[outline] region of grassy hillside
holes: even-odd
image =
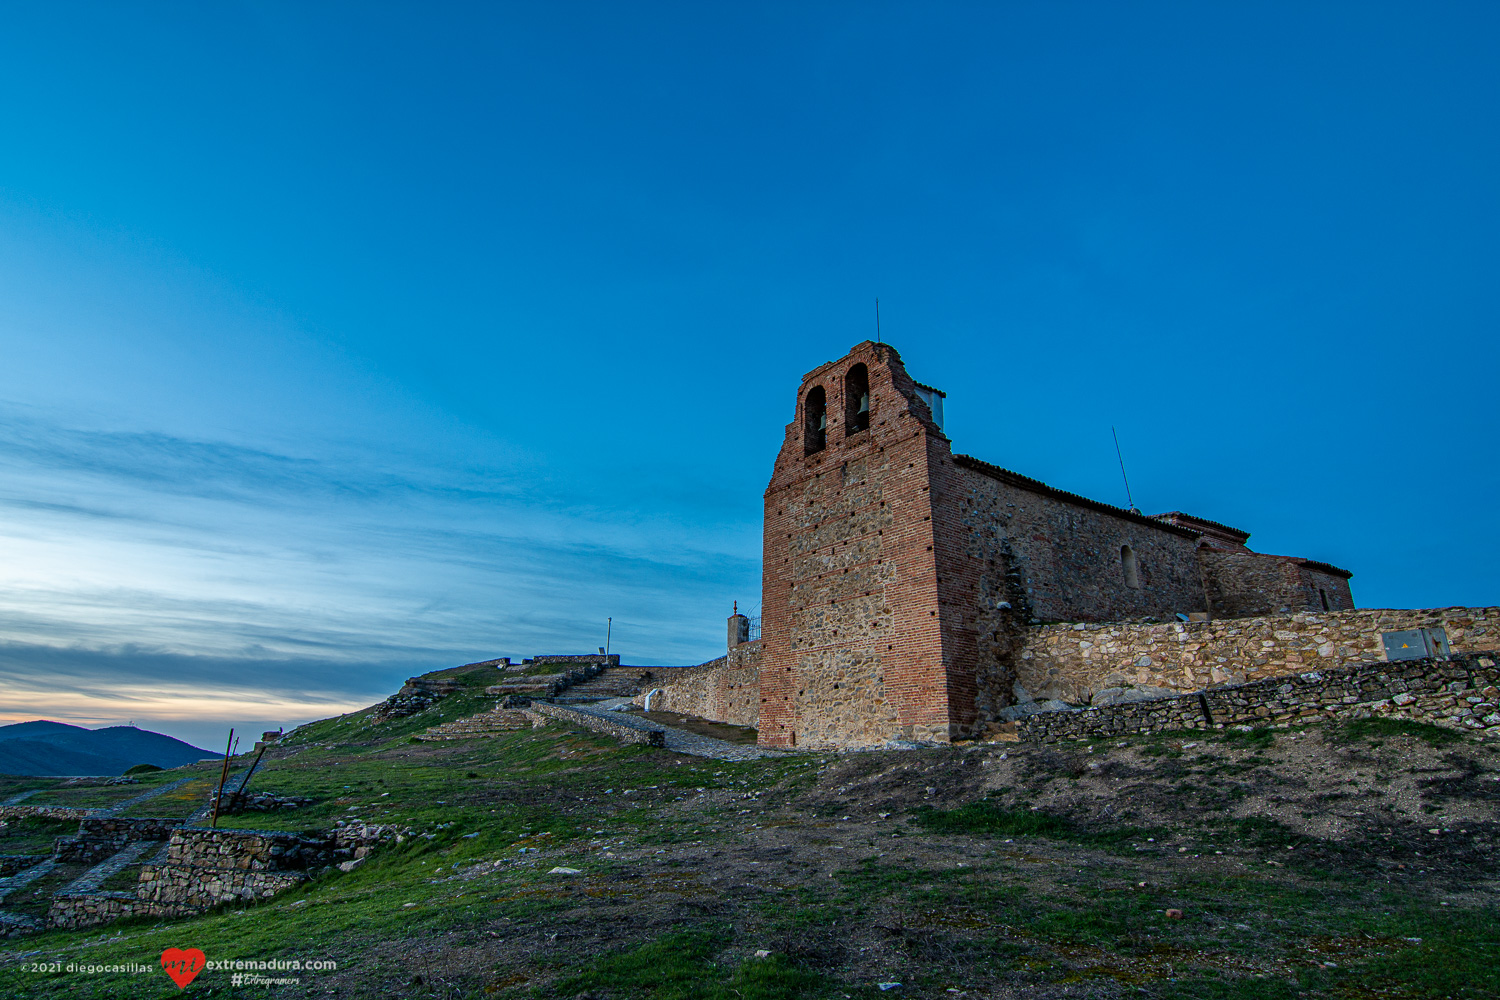
[[[269,902],[176,922],[144,922],[5,941],[0,994],[40,997],[168,997],[179,991],[160,971],[138,975],[26,971],[26,962],[155,964],[165,947],[201,947],[211,959],[331,959],[337,970],[266,973],[300,978],[298,985],[234,986],[229,972],[205,972],[187,989],[214,996],[715,998],[1033,996],[1248,998],[1380,996],[1422,998],[1500,996],[1495,853],[1500,779],[1495,749],[1419,727],[1386,724],[1321,731],[1142,738],[1099,744],[792,756],[733,764],[630,746],[556,724],[462,743],[413,743],[414,732],[490,705],[476,686],[411,719],[377,723],[368,712],[304,727],[270,754],[254,787],[319,800],[304,810],[232,817],[226,826],[321,829],[341,819],[401,824],[413,834],[349,873],[333,872]]]

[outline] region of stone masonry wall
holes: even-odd
[[[50,806],[33,806],[20,805],[16,806],[0,806],[0,820],[17,819],[31,817],[58,819],[80,820],[95,814],[96,810],[74,807]]]
[[[948,675],[937,608],[929,465],[934,450],[946,451],[946,441],[893,348],[864,341],[845,356],[805,375],[764,500],[760,744],[767,746],[877,746],[896,736],[949,739]],[[866,367],[869,396],[868,426],[862,429],[848,423],[847,376],[859,364]],[[826,447],[807,454],[807,398],[816,389],[827,395]]]
[[[629,725],[606,718],[562,706],[534,700],[526,711],[528,715],[554,719],[568,724],[580,726],[618,738],[625,742],[638,743],[655,747],[665,747],[665,736],[662,730]]]
[[[644,685],[645,691],[634,699],[634,704],[643,705],[646,693],[659,688],[662,692],[652,700],[652,709],[674,712],[754,728],[759,726],[761,641],[756,640],[739,644],[728,651],[727,655],[697,666],[656,670],[654,680]]]
[[[143,867],[136,892],[137,899],[143,902],[159,904],[194,912],[237,900],[268,898],[307,879],[310,875],[303,871],[277,871],[233,869],[211,869],[190,865],[148,865]]]
[[[78,832],[70,836],[56,838],[54,842],[54,856],[61,861],[75,863],[93,863],[118,852],[129,842],[142,840],[151,841],[168,839],[173,829],[179,827],[182,821],[177,819],[155,818],[88,817],[81,820]]]
[[[1354,665],[1338,669],[1311,671],[1169,698],[1074,711],[1044,712],[1017,721],[1017,735],[1025,742],[1050,742],[1062,739],[1099,738],[1136,732],[1221,728],[1227,725],[1270,725],[1314,722],[1377,716],[1409,719],[1500,739],[1500,675],[1494,653],[1458,655],[1448,659],[1427,659]]]
[[[1054,490],[1041,483],[965,456],[944,453],[931,461],[934,533],[938,554],[936,575],[953,734],[965,735],[1013,702],[1014,664],[1024,627],[1036,617],[1092,620],[1201,611],[1206,605],[1197,561],[1195,533],[1149,518]],[[1121,547],[1130,546],[1136,562],[1136,587],[1129,586],[1121,556]]]
[[[226,903],[268,898],[309,878],[313,869],[339,861],[345,870],[386,841],[402,841],[405,830],[394,825],[339,822],[343,824],[326,835],[317,836],[244,830],[181,828],[171,831],[167,863],[143,865],[135,892],[97,891],[53,896],[46,923],[51,928],[90,927],[130,917],[177,917],[197,914]],[[137,834],[149,832],[143,825],[130,831]]]
[[[167,851],[166,864],[222,869],[273,871],[303,870],[330,863],[332,859],[331,847],[326,838],[314,838],[295,834],[250,830],[180,828],[172,832]]]
[[[1225,551],[1204,547],[1199,553],[1211,615],[1218,617],[1250,617],[1321,609],[1319,590],[1327,597],[1329,611],[1351,610],[1354,605],[1348,580],[1312,566],[1303,560],[1251,552]]]
[[[1268,677],[1384,660],[1381,632],[1444,627],[1453,653],[1496,649],[1500,644],[1500,607],[1408,610],[1376,609],[1183,623],[1124,623],[1053,625],[1029,629],[1015,666],[1017,684],[1034,699],[1058,698],[1076,704],[1100,703],[1126,689],[1145,689],[1152,694],[1193,691],[1213,685],[1245,683]]]
[[[1198,560],[1196,536],[1191,532],[1156,520],[1058,491],[1042,483],[965,456],[954,458],[961,471],[958,495],[944,498],[958,507],[962,527],[954,542],[966,557],[998,569],[1011,562],[1022,572],[1025,597],[1032,615],[1042,620],[1107,621],[1205,611],[1207,606]],[[1138,587],[1128,584],[1121,550],[1128,545],[1136,558]]]
[[[51,929],[76,929],[95,926],[133,917],[169,918],[189,916],[202,911],[198,908],[139,899],[131,892],[97,892],[84,894],[54,896],[50,904],[45,925]]]

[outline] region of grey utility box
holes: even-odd
[[[1449,657],[1450,651],[1445,628],[1407,630],[1381,633],[1386,659],[1390,661],[1405,660],[1435,657]]]

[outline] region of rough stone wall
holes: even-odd
[[[1034,618],[1065,617],[1092,620],[1129,611],[1132,616],[1203,610],[1206,604],[1197,561],[1195,533],[1148,518],[1054,491],[1044,485],[972,459],[941,454],[932,461],[938,587],[953,736],[967,734],[1014,702],[1015,664],[1027,626]],[[1135,555],[1138,587],[1128,586],[1119,550],[1128,544]]]
[[[605,667],[618,667],[620,663],[620,654],[554,654],[540,655],[529,659],[523,659],[522,665],[567,664],[589,664]]]
[[[19,806],[0,806],[0,820],[16,819],[30,817],[57,819],[74,819],[81,820],[95,814],[100,810],[72,807],[50,806]]]
[[[294,834],[247,830],[180,828],[172,832],[166,859],[167,864],[222,869],[277,871],[300,870],[330,863],[332,856],[328,840]]]
[[[949,700],[937,606],[929,464],[933,448],[945,453],[947,444],[893,348],[865,341],[844,358],[818,368],[804,377],[765,498],[763,570],[760,744],[767,746],[831,746],[876,745],[896,736],[949,738]],[[867,366],[870,404],[869,428],[854,431],[846,424],[845,375],[855,363]],[[826,448],[805,455],[804,405],[812,388],[822,387],[827,399]]]
[[[554,719],[573,725],[577,725],[618,738],[625,742],[638,743],[655,747],[665,747],[665,738],[663,730],[640,728],[565,707],[537,701],[532,703],[526,711],[529,716]]]
[[[1243,551],[1225,551],[1206,547],[1199,550],[1204,587],[1208,595],[1210,613],[1216,617],[1251,617],[1305,610],[1322,611],[1320,591],[1327,596],[1330,611],[1351,610],[1354,606],[1348,579],[1300,559]]]
[[[48,859],[51,855],[0,855],[0,878],[9,877]]]
[[[961,455],[955,460],[960,470],[957,495],[943,498],[959,507],[961,529],[951,541],[967,558],[978,560],[987,570],[1011,563],[1020,572],[1030,613],[1040,620],[1105,621],[1147,617],[1169,618],[1178,613],[1203,612],[1207,607],[1199,565],[1195,533],[1117,508],[1061,493],[1035,481]],[[1136,558],[1138,587],[1127,582],[1121,550],[1128,545]],[[978,597],[985,600],[1000,589],[990,582]]]
[[[1453,653],[1496,649],[1500,644],[1500,607],[1408,610],[1374,609],[1182,623],[1083,623],[1044,626],[1030,629],[1015,665],[1017,683],[1034,699],[1057,698],[1076,704],[1088,704],[1107,692],[1137,688],[1191,691],[1219,684],[1242,683],[1268,677],[1385,659],[1381,632],[1440,627],[1446,630]]]
[[[147,903],[163,904],[183,912],[198,912],[227,902],[268,898],[307,879],[309,875],[304,871],[272,871],[253,869],[209,868],[193,865],[168,864],[143,866],[136,892],[137,900]]]
[[[1356,665],[1332,670],[1317,670],[1171,698],[1081,710],[1040,713],[1017,720],[1018,738],[1028,742],[1050,742],[1062,739],[1099,738],[1134,732],[1219,728],[1229,725],[1268,725],[1315,722],[1376,716],[1410,719],[1500,739],[1500,675],[1494,654],[1467,654],[1445,659],[1428,659]]]
[[[652,681],[646,683],[642,694],[633,699],[635,704],[644,705],[646,693],[658,689],[662,692],[652,700],[652,708],[696,716],[702,718],[755,728],[759,727],[761,640],[736,644],[725,656],[697,666],[656,670]]]
[[[1302,607],[1316,611],[1324,610],[1323,599],[1327,601],[1326,611],[1354,610],[1355,606],[1348,577],[1336,574],[1317,568],[1312,564],[1303,561],[1299,566],[1300,593],[1304,602]]]
[[[169,918],[193,915],[202,911],[198,908],[139,899],[132,892],[97,892],[87,894],[57,895],[52,898],[46,920],[46,927],[54,929],[76,929],[95,926],[133,917]]]
[[[54,843],[54,856],[61,861],[75,863],[93,863],[115,854],[129,842],[143,840],[150,841],[167,839],[173,829],[181,826],[181,820],[158,818],[87,817],[81,820],[79,830],[74,835],[55,838]]]

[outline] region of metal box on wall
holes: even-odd
[[[1417,629],[1381,633],[1386,659],[1391,661],[1450,656],[1450,650],[1445,629],[1437,628],[1434,629]]]

